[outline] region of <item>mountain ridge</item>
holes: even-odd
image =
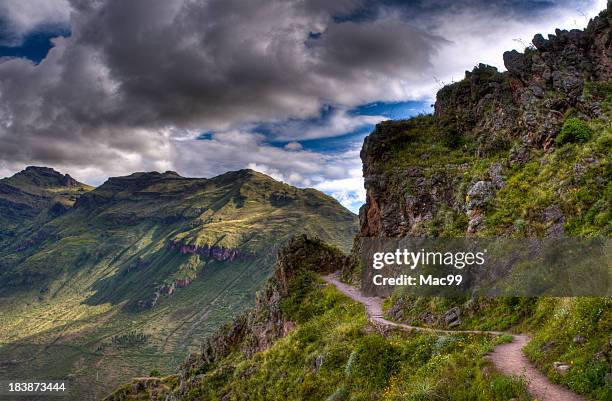
[[[95,398],[133,374],[142,374],[142,368],[154,360],[158,369],[166,371],[195,347],[195,341],[253,303],[255,292],[270,274],[276,250],[294,235],[302,233],[319,236],[345,249],[349,248],[357,228],[356,216],[330,197],[312,189],[299,189],[252,170],[239,170],[211,178],[185,178],[173,172],[141,172],[122,177],[114,177],[82,194],[60,214],[40,217],[10,237],[0,249],[0,310],[5,323],[0,332],[0,340],[7,344],[0,352],[0,360],[12,361],[9,371],[25,376],[47,377],[52,370],[65,376],[80,372],[73,381],[74,397]],[[93,371],[78,368],[83,363],[107,375],[106,381],[91,385]],[[47,356],[33,361],[26,355],[39,353]],[[29,169],[26,174],[48,172],[44,169]],[[125,355],[125,359],[117,363],[117,355]],[[0,376],[10,374],[0,368]],[[58,179],[65,176],[52,173]]]
[[[0,179],[0,246],[3,239],[14,236],[17,230],[24,228],[30,222],[57,216],[65,212],[72,207],[77,198],[93,188],[74,179],[68,174],[64,175],[51,168],[44,167],[29,166],[12,176]]]

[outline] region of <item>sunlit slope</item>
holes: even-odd
[[[356,217],[332,198],[312,189],[298,189],[251,170],[240,170],[209,179],[184,178],[174,173],[136,173],[126,177],[111,178],[101,186],[79,197],[72,208],[32,229],[21,233],[0,250],[0,343],[1,377],[72,377],[78,396],[97,396],[130,376],[146,374],[152,366],[164,372],[174,369],[203,337],[251,304],[255,292],[270,273],[277,248],[295,234],[308,233],[348,250],[357,227]]]

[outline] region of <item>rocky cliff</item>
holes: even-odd
[[[481,64],[465,75],[465,79],[442,88],[437,94],[434,114],[403,121],[384,121],[366,138],[361,154],[367,199],[360,212],[360,230],[353,252],[359,254],[362,241],[369,237],[470,237],[584,237],[612,235],[612,14],[609,6],[584,30],[558,30],[547,38],[537,34],[523,54],[513,50],[504,54],[505,73]],[[390,319],[414,325],[466,329],[527,330],[534,336],[525,351],[533,363],[557,382],[594,399],[610,399],[611,376],[609,330],[612,320],[609,298],[450,298],[418,297],[396,294],[388,301],[387,315]],[[559,374],[559,366],[566,366],[568,370]],[[357,271],[350,278],[360,280]]]
[[[367,199],[360,212],[360,237],[418,235],[507,234],[517,231],[507,222],[491,218],[499,196],[508,195],[506,184],[524,166],[537,170],[544,170],[555,150],[560,151],[566,141],[560,138],[565,125],[582,124],[596,145],[572,162],[574,171],[552,183],[557,196],[546,200],[549,204],[539,204],[526,216],[518,216],[535,234],[562,235],[567,213],[585,213],[593,205],[587,202],[577,208],[570,204],[572,186],[583,186],[585,175],[597,180],[595,188],[605,188],[605,168],[610,124],[612,81],[612,55],[611,14],[609,8],[590,22],[585,30],[558,30],[546,39],[538,34],[533,39],[533,44],[522,53],[513,50],[504,54],[505,72],[499,72],[496,68],[481,64],[465,74],[465,79],[442,88],[437,94],[434,115],[417,117],[406,121],[390,121],[379,124],[373,133],[366,138],[361,152]]]

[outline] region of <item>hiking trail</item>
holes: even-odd
[[[377,297],[369,297],[362,295],[358,289],[339,280],[337,273],[321,277],[324,281],[335,286],[341,292],[356,301],[364,305],[371,321],[378,325],[396,327],[403,330],[445,334],[487,334],[495,336],[506,334],[513,336],[513,341],[509,343],[498,345],[490,356],[490,359],[497,370],[506,375],[525,377],[529,393],[538,401],[587,401],[584,397],[580,396],[561,386],[551,382],[548,378],[531,364],[522,351],[529,341],[529,337],[525,335],[518,335],[505,332],[474,330],[448,330],[408,325],[391,321],[384,318],[382,306],[384,299]]]

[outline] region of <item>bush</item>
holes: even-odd
[[[351,375],[356,383],[367,388],[381,389],[386,385],[390,377],[398,371],[400,366],[400,354],[398,350],[383,337],[378,335],[366,336],[357,347],[354,356],[349,357],[350,365],[346,370],[351,372]]]
[[[462,134],[458,128],[458,117],[447,117],[445,118],[439,118],[437,121],[437,130],[441,139],[441,142],[447,147],[453,149],[457,149],[464,143],[464,139]]]
[[[581,119],[575,118],[567,118],[564,123],[560,133],[556,139],[556,143],[559,147],[567,143],[583,143],[589,140],[592,134],[591,130],[587,123]]]

